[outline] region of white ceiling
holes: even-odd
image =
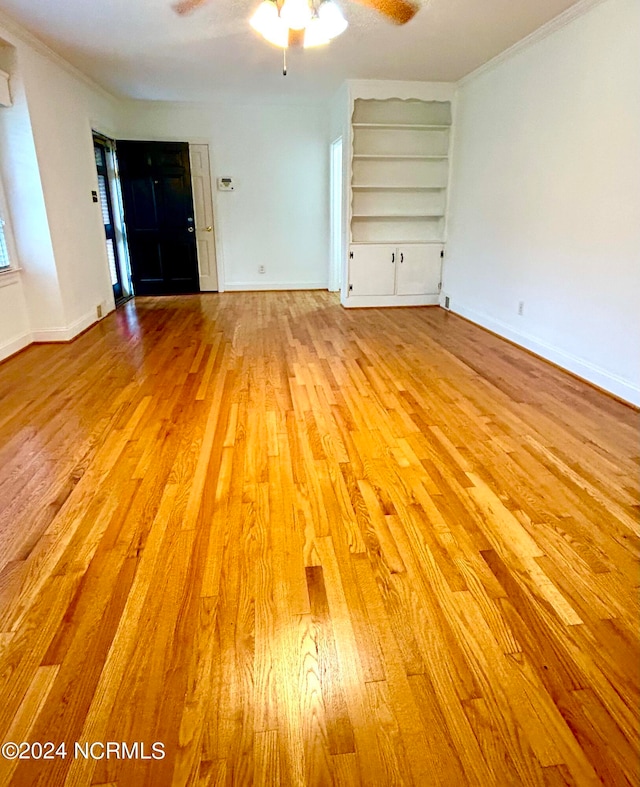
[[[247,22],[260,0],[214,0],[188,17],[179,17],[171,10],[171,0],[0,0],[0,8],[97,82],[116,94],[142,99],[206,101],[221,94],[276,94],[294,97],[331,94],[346,78],[442,81],[456,81],[573,5],[576,0],[425,0],[419,14],[407,25],[397,28],[372,11],[349,0],[338,0],[350,24],[346,32],[325,48],[289,52],[289,74],[285,79],[281,74],[282,53],[253,32]]]

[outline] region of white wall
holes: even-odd
[[[470,79],[458,91],[448,242],[443,291],[451,297],[451,309],[517,342],[629,401],[640,404],[640,343],[638,339],[640,292],[640,159],[640,4],[635,0],[606,0],[562,27]],[[518,302],[524,301],[524,315],[518,316]]]
[[[0,361],[29,345],[32,340],[29,318],[25,300],[24,291],[18,274],[2,273],[0,277]]]
[[[0,274],[0,360],[27,346],[31,341],[31,330],[22,279],[19,272],[3,270]],[[12,241],[13,237],[11,215],[5,198],[2,173],[3,165],[1,152],[6,153],[8,145],[3,120],[9,110],[3,105],[0,109],[0,214],[5,223],[4,235],[11,261],[15,264],[17,260],[17,249]],[[4,67],[7,63],[8,48],[0,46],[0,61]]]
[[[0,359],[32,340],[67,340],[95,321],[98,303],[106,310],[113,307],[113,295],[109,277],[100,207],[92,202],[91,191],[98,186],[92,146],[91,126],[107,131],[115,129],[118,102],[83,78],[80,74],[9,20],[0,18],[0,67],[10,72],[13,107],[0,109],[0,173],[4,182],[20,272],[11,275],[11,285],[0,289]],[[13,301],[10,308],[5,302],[9,297]]]
[[[252,104],[202,105],[131,101],[126,104],[120,129],[120,138],[155,140],[172,140],[209,143],[214,187],[217,251],[221,259],[220,284],[226,289],[326,288],[329,259],[329,149],[327,112],[323,105]],[[235,180],[235,191],[224,193],[215,191],[215,178],[229,175]],[[266,273],[258,274],[258,266],[265,265]]]
[[[19,273],[3,273],[0,292],[0,359],[26,346],[32,339],[32,326],[57,325],[64,321],[62,301],[53,253],[33,136],[22,76],[18,68],[16,47],[4,42],[0,46],[1,67],[11,75],[12,106],[0,108],[0,174],[6,198],[5,207],[8,224],[7,240],[13,264],[23,268]]]
[[[84,328],[96,319],[96,305],[101,304],[113,309],[113,293],[109,274],[100,204],[93,203],[91,191],[97,189],[97,177],[92,138],[92,128],[110,133],[116,126],[117,102],[67,71],[52,65],[50,61],[38,52],[26,48],[20,54],[49,225],[64,307],[65,321],[64,329]]]

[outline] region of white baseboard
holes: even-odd
[[[76,320],[67,327],[54,328],[32,332],[32,341],[45,343],[54,342],[67,342],[71,340],[80,333],[99,321],[94,310],[92,310]]]
[[[612,373],[584,359],[577,357],[526,333],[513,329],[510,325],[463,305],[451,298],[450,310],[474,323],[487,329],[532,352],[625,401],[640,407],[640,387],[628,380]]]
[[[33,341],[31,333],[26,333],[9,340],[0,345],[0,361],[5,359],[25,348]]]
[[[327,290],[327,282],[293,282],[279,283],[267,282],[265,283],[259,282],[233,283],[225,282],[225,291],[273,291],[302,290]]]

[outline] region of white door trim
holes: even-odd
[[[340,290],[343,266],[343,251],[344,247],[342,235],[343,187],[343,139],[341,135],[331,143],[330,154],[330,258],[328,282],[328,289],[335,292]]]
[[[197,251],[200,282],[201,291],[218,291],[217,256],[216,238],[214,232],[214,218],[213,195],[210,166],[209,144],[189,144],[189,149],[191,168],[191,177],[194,207]]]

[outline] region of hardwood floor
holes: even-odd
[[[66,742],[67,758],[0,760],[0,785],[58,785],[319,785],[621,785],[638,783],[639,704],[638,601],[638,413],[588,386],[439,308],[344,311],[331,293],[300,292],[215,294],[133,301],[68,346],[33,346],[0,367],[0,742]],[[120,742],[107,759],[75,757],[74,742],[86,743]],[[153,742],[164,743],[165,759],[127,759],[122,742],[150,757]]]

